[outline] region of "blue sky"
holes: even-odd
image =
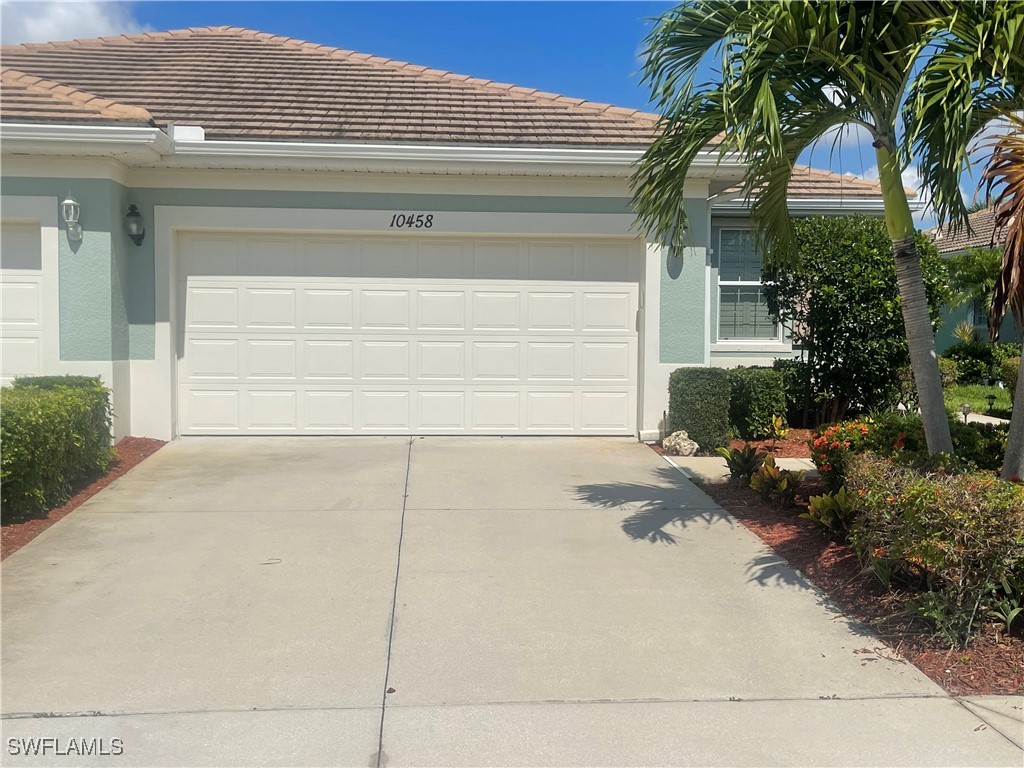
[[[480,77],[622,106],[648,109],[648,96],[639,78],[643,40],[651,26],[650,20],[674,5],[667,2],[384,2],[154,2],[108,3],[91,0],[47,2],[3,2],[3,42],[80,38],[109,34],[231,24]],[[874,177],[874,152],[860,134],[847,135],[836,153],[827,139],[803,160],[823,169]],[[904,177],[909,186],[915,186],[916,174],[912,169]],[[917,217],[922,227],[932,223],[928,213]]]

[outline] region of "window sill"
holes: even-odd
[[[710,352],[765,352],[788,353],[793,351],[793,347],[791,343],[780,341],[774,341],[770,342],[749,340],[750,341],[741,341],[725,341],[712,343],[710,346]]]

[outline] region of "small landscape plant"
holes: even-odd
[[[767,456],[766,453],[749,444],[745,444],[742,448],[731,449],[725,448],[716,449],[716,453],[725,459],[732,478],[740,479],[749,484],[754,473],[758,471],[764,463]]]
[[[794,471],[778,468],[772,456],[767,456],[759,470],[751,476],[750,487],[767,501],[775,506],[782,508],[788,508],[794,504],[797,491],[801,485],[805,474],[803,471]]]
[[[1021,359],[1019,356],[1006,359],[1002,362],[1001,369],[1001,377],[1005,388],[1008,392],[1012,403],[1015,396],[1015,392],[1018,381]]]
[[[808,510],[799,516],[807,519],[831,536],[844,539],[848,533],[856,512],[855,501],[843,486],[836,493],[828,493],[817,496],[810,496]]]

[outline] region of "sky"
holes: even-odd
[[[409,1],[347,2],[254,1],[224,2],[98,2],[91,0],[49,0],[42,2],[2,1],[0,34],[4,43],[59,40],[200,26],[240,26],[483,78],[626,107],[650,110],[649,97],[641,81],[643,41],[655,18],[674,3],[645,1],[509,2],[483,0],[456,2]],[[825,140],[801,159],[812,166],[869,178],[877,178],[874,153],[864,132],[847,130],[838,151],[833,152],[832,140]],[[915,217],[922,228],[935,223],[927,209]],[[903,175],[906,185],[917,188],[917,173],[911,168]]]

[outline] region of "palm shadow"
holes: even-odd
[[[718,521],[734,526],[735,520],[695,485],[686,480],[673,468],[659,467],[651,471],[657,482],[645,483],[603,483],[576,486],[576,499],[599,508],[612,509],[626,508],[634,511],[621,522],[622,531],[631,539],[656,544],[674,545],[678,543],[677,535],[670,528],[684,529],[689,525],[699,523],[707,525]]]

